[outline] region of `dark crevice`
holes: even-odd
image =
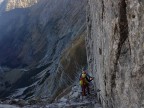
[[[88,3],[87,10],[87,17],[86,18],[87,22],[86,20],[87,24],[87,33],[89,34],[87,34],[90,39],[92,39],[91,34],[92,26],[92,22],[90,12],[90,5]]]
[[[104,17],[104,1],[102,0],[102,21]]]
[[[102,50],[103,49],[99,48],[99,54],[102,55]]]
[[[106,87],[107,87],[107,76],[105,72],[104,76],[104,80],[105,90],[105,95],[107,98],[108,95]]]
[[[118,48],[116,56],[116,60],[114,64],[114,72],[111,79],[112,83],[110,84],[112,84],[112,88],[114,88],[116,85],[115,78],[116,80],[116,71],[118,71],[118,67],[117,66],[119,58],[121,54],[121,50],[124,43],[128,37],[128,26],[127,13],[126,9],[127,5],[125,0],[121,0],[120,3],[119,7],[120,5],[119,12],[119,27],[120,37],[118,45]]]
[[[135,15],[132,15],[132,18],[135,18]]]
[[[116,24],[115,23],[114,32],[114,36],[118,30],[118,28]]]
[[[119,21],[120,35],[120,40],[118,46],[118,50],[117,57],[116,61],[118,61],[121,51],[122,46],[128,37],[128,22],[127,17],[126,6],[127,8],[126,1],[125,0],[121,0],[120,7],[120,17]]]

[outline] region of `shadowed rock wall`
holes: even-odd
[[[86,54],[84,38],[86,34],[86,0],[41,0],[35,4],[36,0],[34,0],[35,2],[30,3],[29,0],[25,1],[19,0],[7,0],[10,2],[3,2],[5,3],[9,3],[5,6],[10,5],[9,11],[3,11],[0,16],[0,52],[0,72],[4,72],[4,75],[1,75],[0,84],[0,98],[8,97],[18,98],[22,98],[26,99],[31,98],[39,99],[44,98],[50,98],[50,102],[64,89],[72,84],[77,78],[81,68],[86,65]],[[0,10],[2,8],[0,4]],[[28,3],[28,5],[24,6]]]

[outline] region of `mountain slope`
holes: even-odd
[[[43,0],[28,8],[16,8],[12,10],[7,11],[1,14],[0,19],[3,23],[0,23],[0,30],[1,34],[0,39],[0,55],[0,64],[6,75],[2,77],[11,84],[5,91],[1,91],[1,97],[11,96],[19,98],[27,98],[44,97],[44,96],[48,97],[52,97],[51,100],[55,97],[59,90],[60,91],[64,88],[58,88],[63,85],[65,87],[73,83],[64,84],[70,80],[66,79],[61,82],[55,83],[60,74],[62,75],[62,79],[66,77],[65,72],[68,72],[68,76],[75,79],[77,76],[76,72],[82,67],[86,64],[86,54],[84,40],[85,33],[86,27],[85,22],[86,16],[85,18],[86,12],[85,6],[86,4],[86,0],[59,0],[55,1],[51,0],[47,1],[48,0]],[[72,50],[77,50],[80,48],[83,53],[71,55],[71,57],[65,58],[66,60],[76,56],[81,57],[85,61],[76,61],[77,65],[73,65],[73,73],[69,73],[68,70],[71,70],[70,66],[63,66],[64,70],[60,70],[62,63],[62,57],[66,48],[71,48],[73,41],[75,44],[82,43],[77,46],[78,48]],[[11,83],[9,81],[5,76],[9,76],[12,71],[13,74],[16,72],[22,73],[17,78],[17,80]],[[9,70],[5,70],[6,67]],[[12,70],[16,68],[14,72]],[[75,40],[78,39],[79,41]]]

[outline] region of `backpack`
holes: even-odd
[[[88,83],[87,79],[85,78],[87,77],[85,73],[83,73],[80,78],[80,81],[79,82],[81,86],[87,85]]]

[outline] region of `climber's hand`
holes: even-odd
[[[95,78],[93,77],[91,77],[90,80],[91,81]]]

